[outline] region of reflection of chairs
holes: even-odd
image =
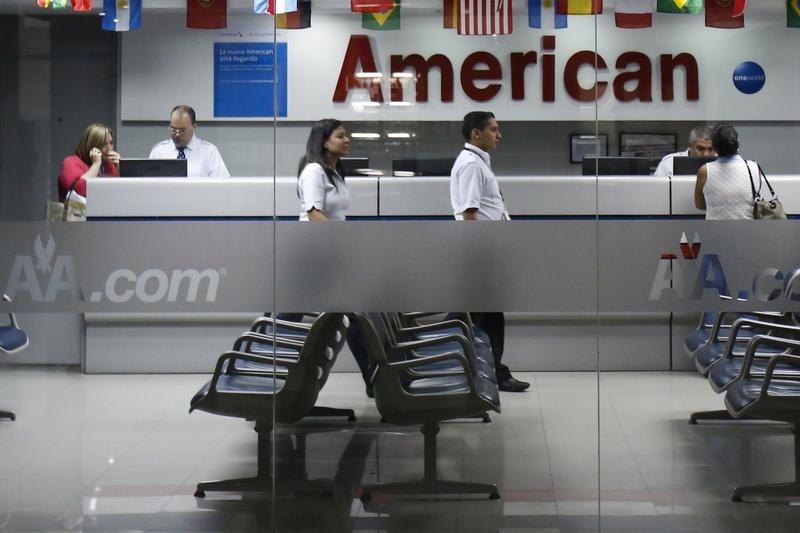
[[[489,410],[500,412],[499,392],[496,384],[473,370],[475,363],[467,359],[473,356],[466,338],[460,337],[463,350],[453,351],[448,347],[435,355],[421,355],[402,356],[406,352],[442,344],[441,338],[392,344],[381,315],[376,314],[358,315],[366,350],[377,366],[373,379],[376,404],[381,415],[387,422],[398,425],[421,425],[424,438],[424,478],[419,481],[388,484],[364,487],[362,499],[367,500],[376,494],[487,494],[493,499],[499,498],[496,485],[490,484],[440,480],[438,476],[436,447],[440,421],[459,418],[478,416]],[[457,361],[461,367],[461,373],[454,375],[449,372],[422,378],[413,370],[441,361]],[[453,343],[446,337],[445,343]]]
[[[790,355],[778,355],[771,358],[762,372],[754,372],[755,353],[762,344],[772,345],[781,349],[800,350],[800,341],[759,335],[753,338],[748,345],[741,373],[741,378],[733,382],[726,392],[725,403],[728,410],[734,418],[755,418],[793,423],[795,466],[795,481],[787,483],[736,487],[731,500],[739,502],[751,498],[770,501],[800,497],[800,380],[779,375],[777,368],[782,367],[793,367],[795,372],[800,371],[800,356]]]
[[[21,330],[14,314],[9,312],[9,324],[0,326],[0,351],[10,355],[23,349],[28,346],[29,340],[25,332]],[[12,411],[0,410],[0,418],[7,418],[14,421],[16,417]],[[7,295],[3,294],[3,300],[7,302],[11,301]]]
[[[334,345],[345,317],[342,313],[322,313],[312,325],[303,342],[262,335],[261,342],[272,342],[276,348],[290,348],[298,350],[298,357],[267,356],[234,351],[226,352],[219,358],[212,380],[201,388],[191,401],[190,412],[196,409],[219,415],[255,420],[255,429],[258,435],[258,472],[256,477],[198,483],[195,496],[204,497],[206,491],[269,492],[271,488],[270,466],[270,435],[273,428],[273,412],[275,421],[286,423],[296,422],[308,414],[312,409],[322,386],[335,359]],[[274,372],[247,373],[235,370],[237,360],[250,361],[269,366],[274,365]]]

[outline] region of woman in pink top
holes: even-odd
[[[109,176],[119,176],[118,164],[121,156],[113,149],[113,132],[103,124],[96,123],[88,126],[84,132],[73,155],[67,156],[63,161],[58,180],[59,199],[62,203],[70,190],[86,198],[86,180],[98,177]]]

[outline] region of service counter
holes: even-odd
[[[691,368],[681,349],[682,338],[694,327],[695,316],[664,313],[594,314],[509,313],[506,353],[510,367],[520,371],[549,370],[595,370],[598,346],[602,355],[600,368],[606,370],[658,370]],[[88,212],[89,220],[218,220],[272,219],[274,213],[287,223],[297,216],[296,177],[249,177],[220,179],[138,178],[90,180]],[[86,372],[210,372],[216,359],[249,324],[254,317],[248,314],[92,314],[85,316],[86,341],[83,368]],[[501,177],[499,181],[512,218],[525,219],[628,219],[632,221],[677,218],[702,218],[702,212],[693,207],[694,178],[690,176],[672,178],[619,176],[615,177],[546,176],[542,177]],[[360,177],[348,179],[352,200],[349,216],[352,220],[395,219],[450,219],[448,177]],[[800,213],[800,176],[773,176],[771,180],[789,213]],[[352,358],[342,353],[336,368],[356,371]]]

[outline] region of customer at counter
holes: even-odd
[[[187,105],[178,105],[173,108],[170,114],[170,124],[168,130],[171,138],[154,145],[149,155],[149,159],[187,159],[187,173],[189,177],[230,177],[229,172],[216,146],[195,136],[197,126],[195,109]]]
[[[71,197],[76,194],[84,198],[86,197],[86,180],[108,176],[119,176],[118,167],[120,156],[114,149],[114,138],[112,130],[101,123],[95,123],[88,126],[84,131],[79,141],[74,154],[67,156],[62,163],[58,181],[59,201],[64,202],[68,192],[72,191]]]
[[[465,115],[462,125],[462,134],[466,142],[451,171],[450,186],[451,203],[456,220],[506,220],[510,219],[496,178],[492,170],[489,152],[495,149],[502,136],[493,112],[475,111]],[[513,377],[509,368],[502,363],[505,335],[505,318],[502,312],[470,313],[473,324],[487,333],[491,343],[499,389],[508,392],[522,392],[531,385],[527,382],[518,380]]]
[[[716,155],[713,148],[711,140],[711,128],[706,126],[697,126],[691,130],[688,141],[688,147],[686,150],[669,154],[663,157],[659,163],[654,173],[655,176],[673,176],[673,159],[676,157],[707,157]]]
[[[298,183],[297,190],[300,207],[299,221],[345,221],[350,198],[341,158],[349,153],[350,140],[342,123],[336,119],[323,119],[313,124],[306,146],[306,153],[300,160],[298,167]],[[347,343],[362,374],[368,396],[373,397],[371,381],[372,370],[368,355],[362,343],[359,321],[351,320],[347,335]],[[282,314],[278,318],[297,320],[302,316]]]
[[[753,198],[750,181],[750,171],[754,177],[760,176],[757,162],[744,160],[739,153],[740,147],[738,133],[731,124],[720,124],[713,129],[711,136],[713,147],[719,156],[717,160],[703,165],[698,171],[695,189],[695,204],[698,209],[706,210],[706,220],[753,219]]]

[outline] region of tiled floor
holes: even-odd
[[[207,378],[199,375],[85,375],[61,368],[3,367],[0,373],[0,407],[13,408],[19,417],[14,422],[0,421],[0,529],[10,531],[235,531],[239,530],[401,532],[481,531],[570,532],[800,532],[800,506],[734,504],[728,500],[735,484],[788,481],[793,475],[792,435],[786,426],[757,424],[687,425],[690,410],[721,408],[721,401],[702,378],[692,373],[602,373],[541,373],[519,376],[534,381],[530,393],[502,395],[503,411],[489,424],[471,421],[445,423],[439,435],[439,471],[444,478],[497,483],[503,499],[376,500],[365,507],[356,496],[362,484],[412,479],[422,475],[422,437],[416,428],[384,426],[355,374],[333,374],[320,397],[320,405],[355,407],[359,421],[315,420],[281,429],[276,439],[278,498],[242,498],[238,495],[210,493],[205,500],[192,497],[197,481],[253,475],[256,467],[256,436],[248,422],[188,411],[188,401]]]

